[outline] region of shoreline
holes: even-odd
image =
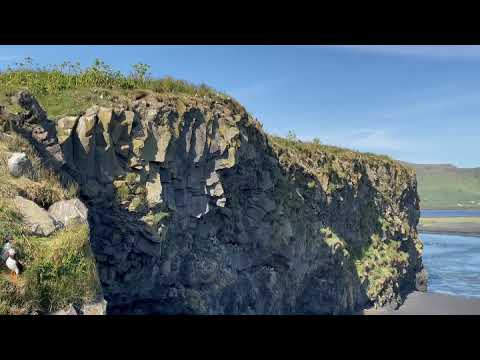
[[[396,310],[385,308],[376,309],[374,308],[368,308],[361,311],[358,315],[480,315],[480,298],[440,293],[415,291],[408,294],[403,304]],[[420,235],[425,234],[453,235],[480,238],[480,218],[474,217],[425,217],[420,220],[417,229]]]
[[[446,234],[455,235],[473,236],[480,237],[480,217],[424,217],[420,219],[417,229],[420,233]]]
[[[359,315],[480,315],[480,298],[469,297],[458,295],[414,291],[407,296],[403,304],[396,310],[392,310],[384,308],[378,309],[371,308],[363,310]]]
[[[420,234],[427,234],[448,235],[454,235],[472,237],[480,237],[480,232],[470,232],[451,230],[434,230],[430,229],[428,230],[424,230],[420,228],[418,228],[419,235]]]
[[[480,211],[480,207],[454,207],[450,208],[421,208],[420,211],[463,211],[467,212],[472,211],[472,212],[476,211]]]

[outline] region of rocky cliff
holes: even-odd
[[[416,231],[419,215],[419,203],[414,172],[390,159],[307,143],[268,136],[243,107],[231,100],[144,93],[128,101],[112,103],[111,107],[91,107],[80,115],[51,120],[33,97],[23,91],[16,99],[27,112],[9,117],[10,126],[31,140],[49,165],[63,176],[64,182],[78,182],[82,198],[89,208],[91,241],[109,313],[208,314],[332,314],[350,313],[369,304],[399,306],[406,293],[416,288],[424,289],[426,280],[421,260],[422,246]]]

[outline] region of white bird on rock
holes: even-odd
[[[6,261],[6,265],[8,269],[12,272],[12,277],[16,279],[17,276],[21,273],[23,269],[23,265],[16,259],[16,251],[12,248],[11,247],[8,251],[8,258]]]

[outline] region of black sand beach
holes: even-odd
[[[363,311],[362,315],[480,315],[480,298],[471,298],[434,293],[413,292],[408,295],[403,305],[398,310],[374,309],[367,309]]]

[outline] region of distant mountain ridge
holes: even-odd
[[[420,204],[422,209],[480,209],[480,167],[474,168],[460,168],[450,164],[416,164],[403,162],[404,164],[415,169],[417,173],[418,188],[419,194],[421,200]]]

